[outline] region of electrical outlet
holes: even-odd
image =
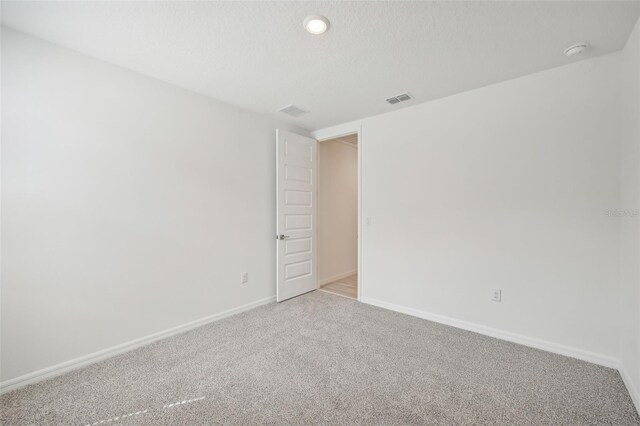
[[[491,300],[497,302],[501,302],[501,289],[492,289],[491,298]]]
[[[241,275],[241,284],[243,284],[247,283],[249,278],[248,277],[248,272],[242,272]]]

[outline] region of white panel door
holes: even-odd
[[[316,221],[317,141],[313,139],[277,129],[276,134],[277,154],[277,302],[282,301],[313,290],[317,289],[317,263],[316,240],[317,228]]]

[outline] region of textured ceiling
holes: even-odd
[[[632,1],[440,2],[59,2],[24,2],[2,1],[2,23],[13,28],[249,110],[278,116],[303,128],[312,130],[404,107],[621,49],[639,15],[639,1]],[[322,36],[307,35],[302,26],[303,19],[309,14],[323,14],[331,21],[331,29]],[[566,59],[563,48],[578,41],[589,41],[593,47],[578,59]],[[294,119],[276,112],[279,108],[292,103],[311,112]],[[393,106],[385,103],[385,99],[407,90],[416,99]]]

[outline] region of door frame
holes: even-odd
[[[357,244],[357,301],[363,301],[364,275],[362,265],[362,239],[363,233],[362,206],[362,173],[363,169],[362,164],[363,153],[362,134],[361,123],[347,123],[347,124],[319,130],[311,132],[311,136],[321,143],[328,140],[350,135],[357,134],[357,205],[358,203],[357,212],[358,220],[357,229],[358,233]]]

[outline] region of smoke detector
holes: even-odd
[[[587,49],[588,45],[588,43],[584,42],[580,42],[569,47],[564,50],[564,54],[568,57],[571,57],[582,53]]]
[[[395,104],[413,99],[413,96],[407,92],[406,93],[400,94],[390,98],[386,99],[386,102],[390,104]]]
[[[307,113],[310,112],[292,104],[290,104],[278,110],[278,111],[293,117],[297,117]]]

